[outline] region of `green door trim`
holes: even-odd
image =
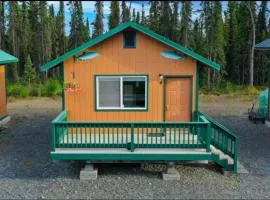
[[[193,96],[193,75],[163,75],[163,80],[164,78],[163,85],[163,120],[165,123],[166,119],[166,80],[169,78],[189,78],[191,82],[190,95],[191,93],[190,104],[190,116],[191,122],[193,118],[192,113]]]

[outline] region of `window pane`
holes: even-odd
[[[128,32],[124,32],[124,43],[125,41],[124,47],[129,48],[134,48],[135,46],[135,41],[136,33],[133,31],[126,31]]]
[[[102,107],[120,107],[120,78],[113,78],[109,77],[107,78],[99,78],[99,106]]]
[[[123,103],[125,108],[144,108],[145,106],[145,78],[137,77],[139,78],[133,77],[131,78],[123,78]]]

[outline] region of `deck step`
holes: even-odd
[[[229,155],[225,154],[220,150],[212,145],[210,145],[210,149],[212,154],[217,155],[218,155],[220,160],[226,160],[229,165],[233,165],[234,163],[234,161]]]

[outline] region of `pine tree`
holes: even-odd
[[[0,4],[0,48],[3,49],[4,49],[5,45],[5,6],[4,1],[1,1]]]
[[[213,76],[213,81],[216,85],[220,86],[223,74],[226,73],[225,68],[226,63],[225,56],[224,47],[225,43],[224,38],[224,28],[222,16],[222,6],[220,1],[216,1],[214,2],[213,11],[213,18],[214,22],[213,23],[215,28],[214,31],[214,40],[213,47],[215,50],[213,53],[213,60],[220,64],[222,67],[221,73],[216,73],[216,71],[214,71]]]
[[[136,18],[135,22],[139,24],[141,20],[140,19],[140,13],[141,12],[137,11]]]
[[[119,2],[117,1],[112,1],[110,5],[110,10],[111,12],[109,16],[109,29],[111,29],[119,25],[120,23],[120,13]]]
[[[88,41],[90,38],[90,27],[88,18],[87,17],[86,21],[84,33],[84,42]]]
[[[135,8],[133,8],[132,17],[132,21],[135,22],[136,20],[136,13]]]
[[[160,24],[160,34],[170,39],[172,39],[172,30],[171,21],[172,13],[169,1],[162,1],[161,4],[161,9]]]
[[[65,34],[65,22],[64,7],[64,3],[65,2],[61,1],[59,3],[59,10],[57,14],[56,21],[56,28],[57,32],[56,36],[56,40],[57,56],[64,54],[66,51],[67,44],[66,39],[67,41]]]
[[[20,39],[20,33],[21,11],[17,1],[10,1],[9,4],[9,13],[8,18],[9,22],[8,27],[9,27],[8,32],[8,42],[10,46],[11,51],[14,56],[19,57],[20,53],[19,49]],[[10,68],[10,74],[12,78],[13,81],[17,82],[19,79],[18,68],[17,63],[14,63]]]
[[[198,18],[197,18],[194,23],[192,33],[192,37],[190,46],[193,51],[195,51],[195,52],[200,54],[203,55],[205,54],[204,49],[205,51],[204,46],[204,38],[202,28],[202,24],[200,23]]]
[[[48,6],[46,1],[39,1],[39,7],[40,25],[40,48],[40,58],[41,58],[40,62],[42,62],[39,64],[43,64],[51,60],[52,50],[52,42],[51,33],[50,20],[48,14]]]
[[[236,59],[237,51],[237,18],[236,14],[238,5],[235,1],[229,1],[228,4],[228,10],[226,14],[226,18],[225,22],[226,26],[225,25],[226,30],[224,30],[226,33],[226,45],[225,49],[226,59],[226,67],[228,74],[228,78],[232,81],[236,82],[237,84],[239,73],[239,65],[238,67],[235,57]]]
[[[214,41],[213,26],[213,2],[207,1],[202,1],[201,3],[202,11],[201,16],[200,16],[203,22],[202,22],[204,26],[203,27],[205,34],[205,48],[208,50],[205,52],[205,56],[212,60],[213,55],[213,45]],[[207,85],[209,89],[211,86],[211,70],[209,67],[207,70]]]
[[[141,23],[142,25],[146,25],[146,19],[144,7],[144,4],[142,4],[142,8],[141,17]]]
[[[30,1],[28,2],[29,6],[28,15],[30,26],[30,33],[31,33],[29,42],[30,41],[31,41],[29,44],[29,52],[33,62],[34,68],[37,70],[35,71],[39,71],[38,68],[40,67],[41,63],[40,52],[41,50],[40,43],[41,45],[40,36],[41,35],[40,28],[39,11],[39,6],[37,1]]]
[[[191,25],[192,19],[191,21],[192,11],[192,2],[190,1],[184,1],[182,2],[181,17],[180,34],[180,43],[186,47],[189,47],[189,44],[191,32]]]
[[[85,26],[83,21],[83,17],[82,2],[80,1],[69,1],[69,7],[71,15],[70,28],[69,43],[69,47],[72,49],[77,47],[82,44],[85,40],[85,36],[84,32],[85,30]]]
[[[96,11],[96,16],[94,24],[93,37],[94,38],[103,34],[104,30],[104,26],[103,21],[104,17],[103,10],[103,1],[96,1],[95,7]]]
[[[179,20],[178,21],[179,15],[178,11],[179,7],[179,3],[178,1],[174,1],[173,4],[173,8],[171,21],[172,31],[172,40],[178,42],[178,38],[179,40],[178,36]]]
[[[57,38],[57,32],[58,30],[56,28],[56,20],[54,8],[53,4],[49,6],[49,20],[48,18],[50,25],[49,23],[51,34],[50,32],[51,38],[51,43],[52,47],[51,52],[51,58],[55,58],[57,57],[57,53],[59,50],[58,51],[57,40],[56,42]]]
[[[33,66],[30,55],[28,55],[27,58],[26,62],[24,66],[24,71],[23,78],[24,82],[28,84],[29,85],[30,85],[37,79],[37,75],[35,69],[34,67],[33,69]]]
[[[256,68],[254,70],[254,82],[257,84],[265,84],[267,79],[267,75],[266,77],[267,72],[267,68],[269,61],[270,61],[268,52],[262,51],[256,51],[255,54],[255,64]],[[266,39],[268,35],[267,24],[267,18],[266,14],[267,10],[267,1],[262,1],[259,8],[259,11],[256,24],[256,43],[258,43]]]
[[[122,11],[121,15],[122,23],[124,23],[130,20],[130,9],[127,7],[126,2],[127,1],[122,1],[121,6]]]
[[[22,20],[21,24],[20,49],[20,56],[19,58],[20,70],[19,74],[22,74],[24,70],[23,67],[26,61],[27,57],[27,56],[29,53],[30,44],[31,38],[31,33],[29,20],[28,15],[28,10],[27,5],[25,1],[23,1],[22,4]]]
[[[149,20],[148,25],[151,30],[155,32],[160,33],[160,18],[161,12],[160,14],[161,8],[160,1],[151,1],[150,4],[149,16]]]

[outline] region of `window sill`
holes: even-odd
[[[147,112],[148,110],[148,108],[138,109],[102,109],[96,108],[95,111],[98,112]]]

